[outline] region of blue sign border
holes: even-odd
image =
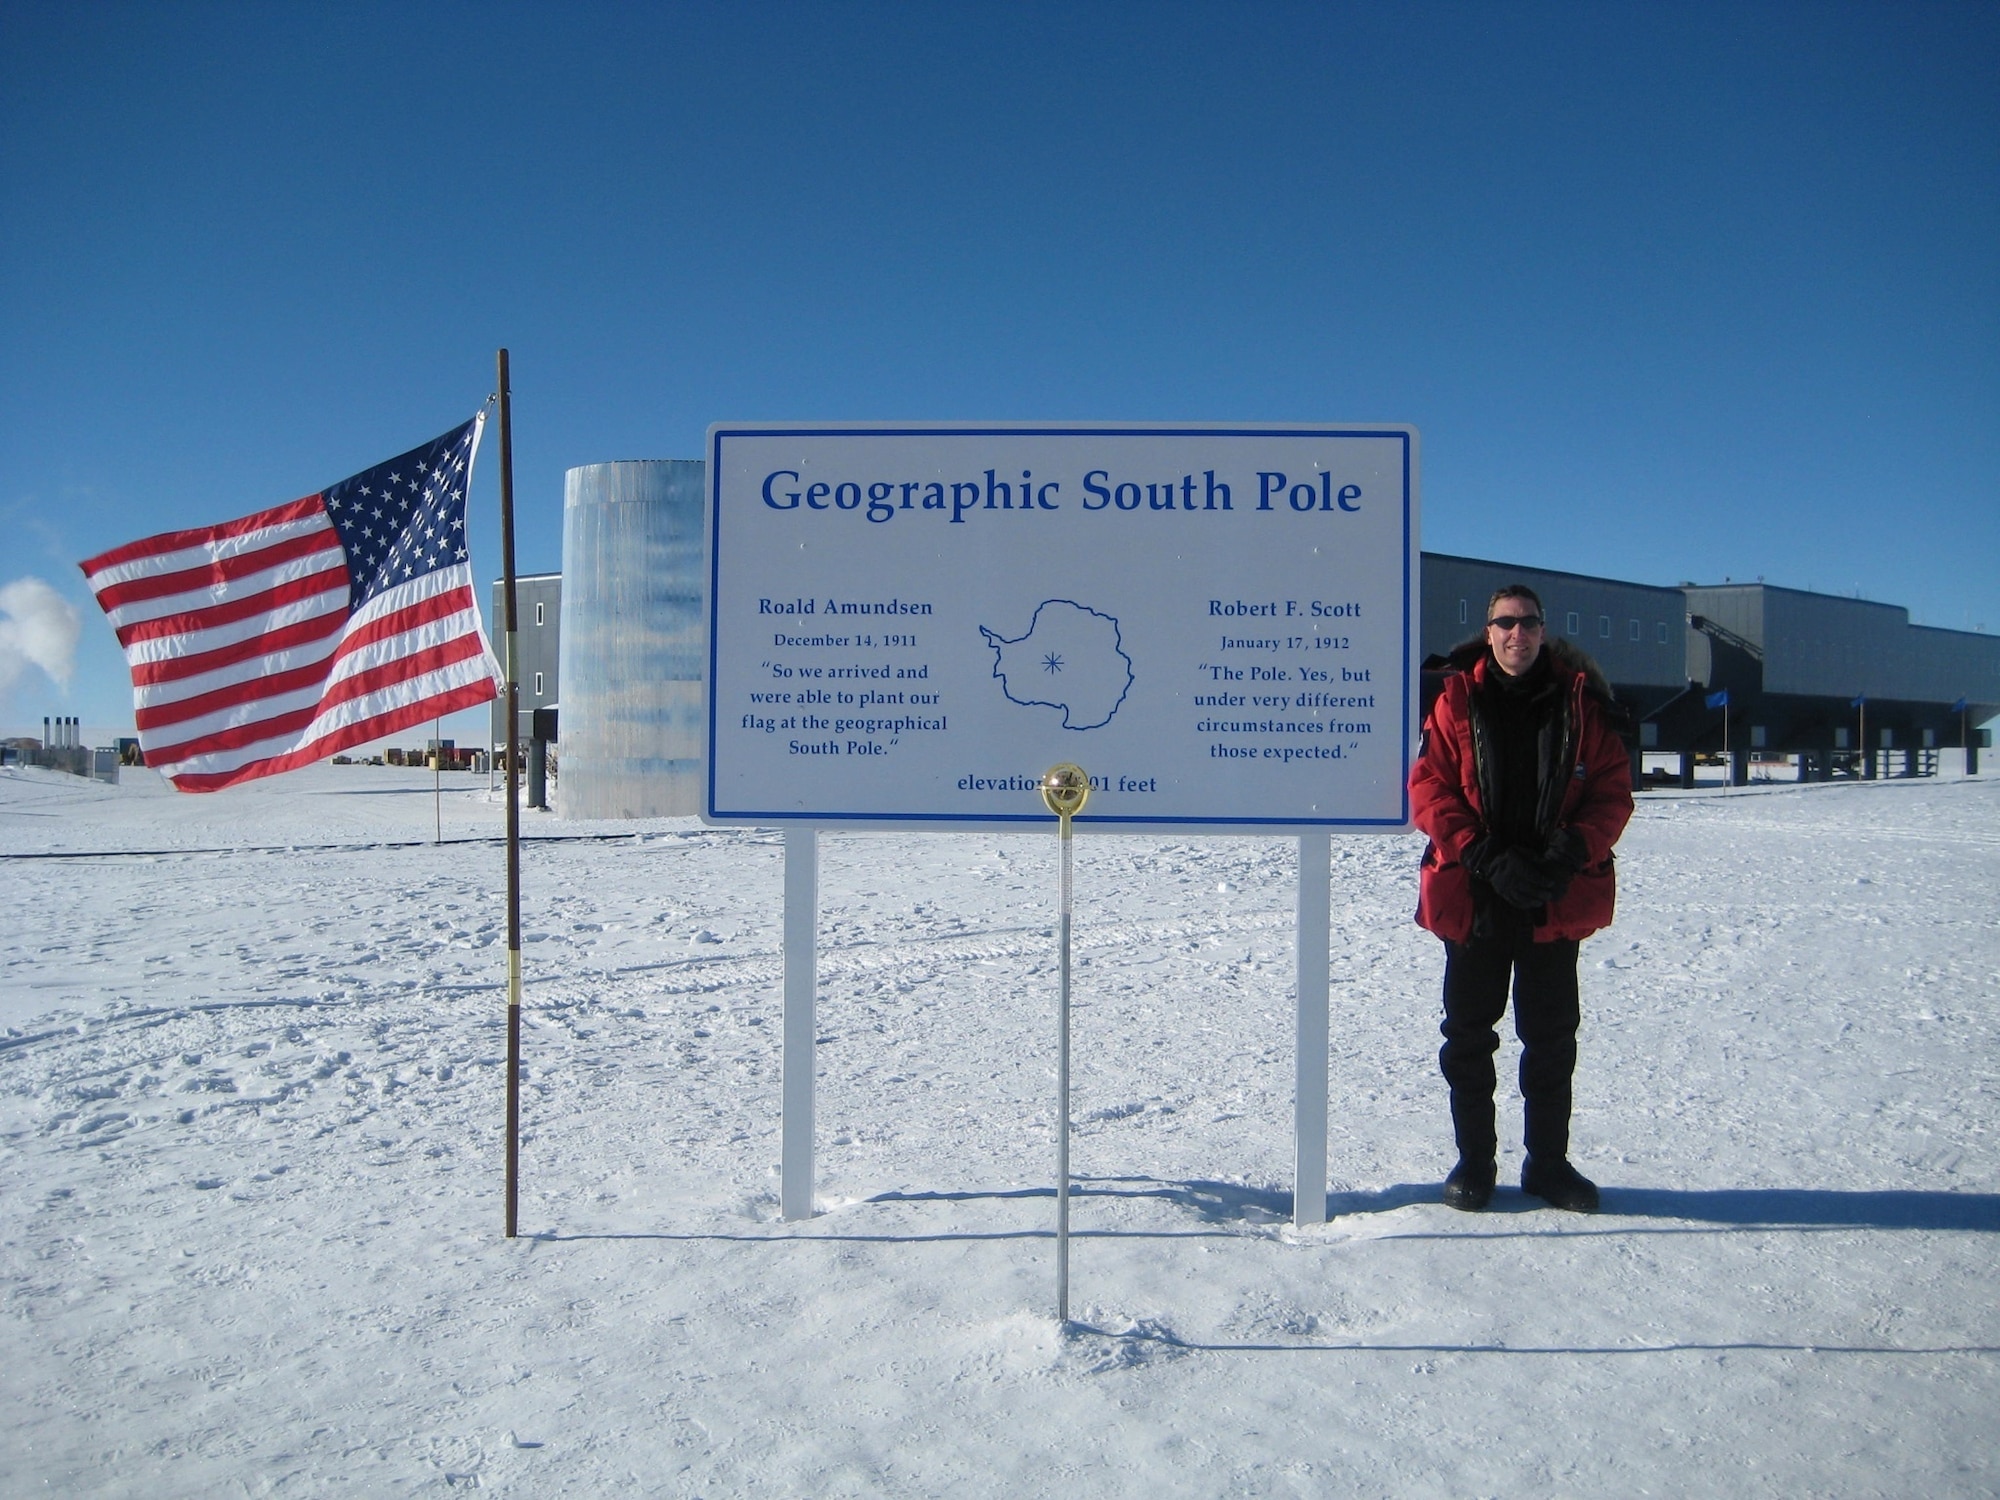
[[[720,479],[725,438],[814,437],[1280,437],[1393,439],[1401,445],[1403,613],[1400,818],[1206,818],[1080,814],[1074,823],[1108,829],[1232,832],[1356,828],[1400,830],[1411,826],[1409,779],[1412,762],[1412,693],[1421,693],[1411,671],[1417,610],[1417,539],[1413,534],[1413,431],[1355,426],[1217,425],[1213,426],[1054,424],[999,425],[757,425],[717,424],[711,428],[707,472],[710,561],[707,621],[709,642],[705,820],[784,826],[889,830],[954,827],[1041,826],[1054,821],[1054,814],[844,813],[717,809],[715,754],[719,730],[715,689],[717,660],[717,601],[722,543]]]

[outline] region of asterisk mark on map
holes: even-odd
[[[1063,669],[1063,659],[1061,655],[1055,652],[1051,652],[1043,658],[1042,666],[1051,674],[1058,673]]]

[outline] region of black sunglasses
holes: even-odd
[[[1540,629],[1544,623],[1544,619],[1539,613],[1519,616],[1500,616],[1491,618],[1487,623],[1490,627],[1499,628],[1504,632],[1519,628],[1531,630]]]

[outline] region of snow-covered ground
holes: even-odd
[[[823,840],[818,1218],[777,1219],[780,844],[773,834],[527,819],[523,1238],[500,1237],[504,1028],[503,815],[482,778],[446,777],[443,845],[434,845],[428,773],[329,766],[211,797],[176,797],[143,772],[110,789],[44,773],[0,773],[0,1331],[0,1490],[71,1495],[397,1494],[476,1486],[526,1495],[1991,1495],[2000,1485],[2000,1035],[2000,778],[1648,795],[1623,843],[1621,920],[1587,945],[1576,1160],[1605,1186],[1602,1216],[1563,1216],[1505,1189],[1487,1216],[1456,1215],[1436,1200],[1452,1150],[1434,1054],[1440,952],[1412,923],[1416,840],[1336,840],[1331,1222],[1307,1233],[1289,1227],[1293,844],[1091,836],[1078,843],[1073,1333],[1052,1324],[1053,836],[829,836]]]

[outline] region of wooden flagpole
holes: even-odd
[[[517,1237],[518,1222],[519,1142],[519,1089],[521,1037],[521,955],[518,772],[518,618],[514,544],[511,457],[511,406],[508,350],[502,348],[497,354],[500,445],[500,491],[504,589],[507,809],[508,1004],[507,1017],[505,1237]]]

